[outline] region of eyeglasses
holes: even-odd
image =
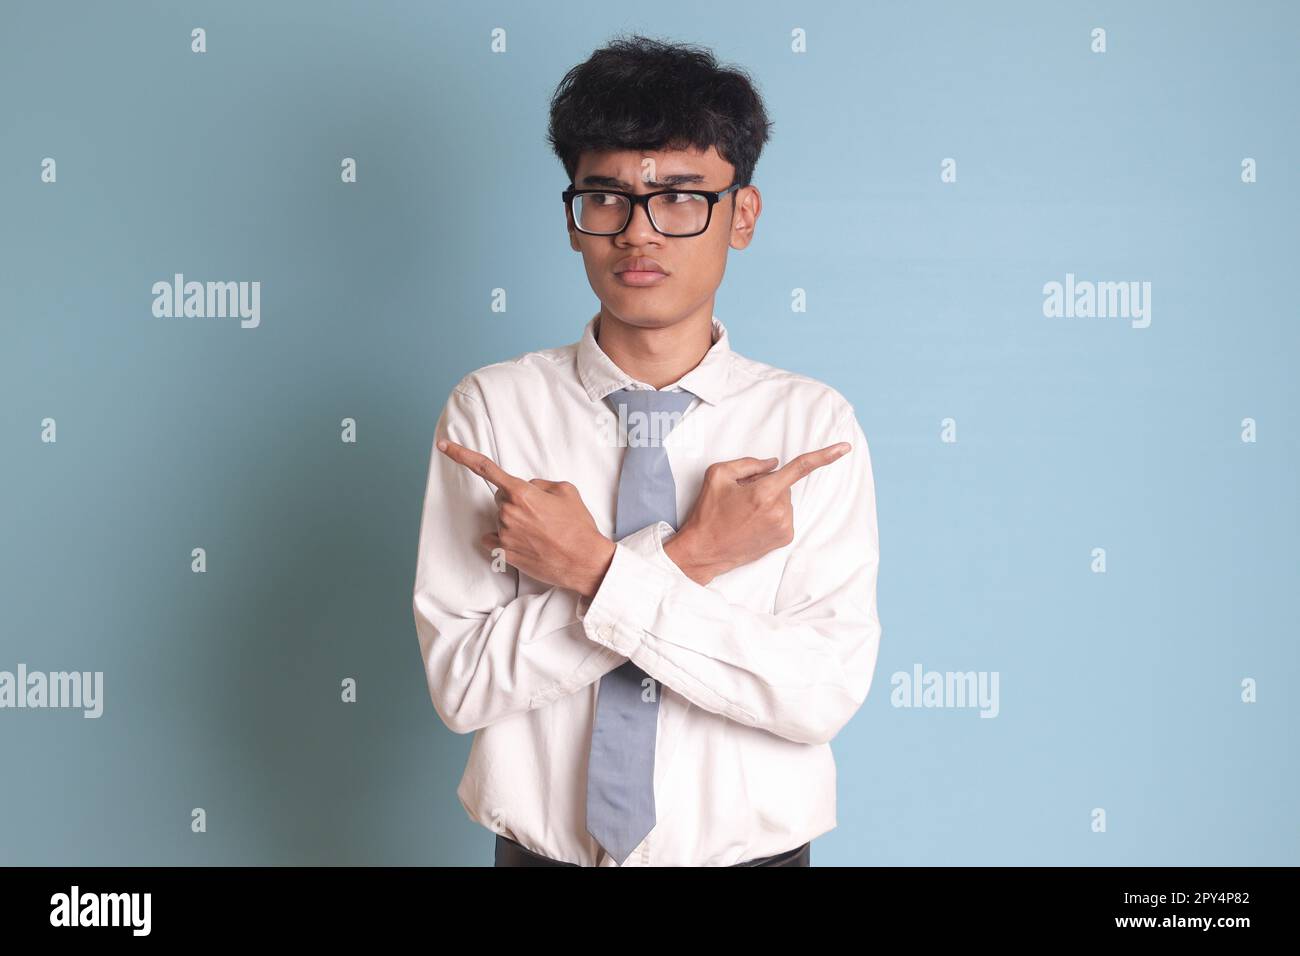
[[[741,187],[736,183],[721,191],[685,190],[663,190],[641,194],[605,189],[575,189],[572,185],[561,194],[578,230],[589,235],[611,236],[622,233],[629,223],[634,205],[641,204],[645,206],[652,227],[660,234],[671,237],[687,237],[701,234],[709,227],[713,206],[725,195]]]

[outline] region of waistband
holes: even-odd
[[[555,860],[526,848],[514,840],[498,833],[496,839],[494,865],[499,867],[514,866],[564,866],[573,867],[579,865],[571,862]],[[780,853],[740,862],[732,866],[810,866],[810,841],[799,846]]]

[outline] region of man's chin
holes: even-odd
[[[625,302],[625,297],[619,296],[613,301],[602,301],[604,313],[625,325],[636,328],[657,329],[672,326],[683,319],[683,313],[667,308],[648,308],[643,304]]]

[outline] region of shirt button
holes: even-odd
[[[598,629],[598,633],[602,638],[609,639],[612,635],[612,626],[608,624],[603,624]]]

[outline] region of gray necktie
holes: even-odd
[[[659,692],[656,682],[629,660],[600,678],[588,766],[587,828],[619,866],[655,826],[654,768]],[[618,487],[615,541],[663,519],[677,529],[676,489],[663,440],[695,397],[690,392],[624,388],[605,397],[617,415],[624,405],[628,435]]]

